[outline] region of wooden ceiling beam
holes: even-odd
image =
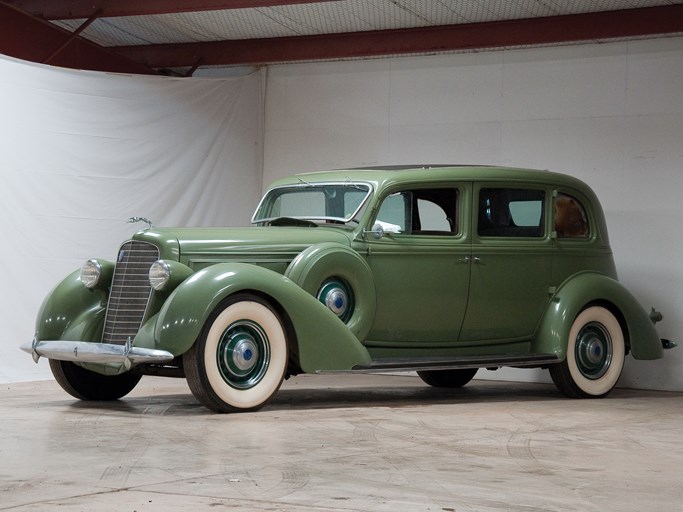
[[[101,10],[101,17],[113,17],[143,15],[150,15],[217,10],[273,7],[296,4],[319,3],[334,0],[1,0],[7,4],[13,6],[36,17],[47,20],[58,20],[90,18],[96,11]]]
[[[404,29],[264,39],[254,39],[178,44],[165,44],[113,47],[120,54],[152,68],[170,68],[191,66],[201,58],[202,66],[252,65],[314,60],[329,60],[364,57],[377,57],[394,55],[456,51],[596,41],[627,37],[648,36],[683,32],[683,4],[666,6],[505,21]]]

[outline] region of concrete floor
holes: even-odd
[[[683,393],[616,390],[607,400],[571,400],[563,398],[551,385],[474,381],[463,390],[447,391],[428,388],[413,376],[301,376],[286,382],[274,401],[256,414],[215,415],[196,403],[183,380],[146,377],[129,397],[114,403],[86,403],[73,400],[53,382],[6,384],[0,388],[0,511],[194,511],[198,510],[331,512],[336,511],[582,511],[683,511]]]

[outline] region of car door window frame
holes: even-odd
[[[480,244],[484,244],[491,243],[497,245],[502,241],[514,244],[518,241],[523,244],[528,244],[529,242],[546,243],[551,240],[552,230],[551,221],[554,217],[549,214],[552,205],[553,191],[550,187],[542,184],[507,182],[502,181],[498,182],[483,182],[474,182],[472,194],[471,222],[474,239]],[[543,193],[542,211],[541,212],[542,220],[540,228],[543,234],[540,236],[522,236],[518,234],[516,236],[500,234],[490,235],[481,234],[479,229],[481,205],[480,203],[481,193],[484,189],[520,190],[537,191]],[[531,229],[527,227],[520,230],[523,234],[523,229]]]
[[[429,184],[419,183],[421,184],[403,184],[387,191],[378,201],[372,224],[381,223],[386,234],[394,238],[428,238],[435,237],[461,240],[467,234],[467,226],[463,225],[464,214],[466,205],[467,187],[463,187],[461,183],[451,183],[445,185],[441,183]],[[422,219],[420,219],[419,229],[415,229],[415,219],[420,215],[419,206],[420,201],[428,201],[441,209],[452,226],[450,230],[422,230]],[[400,227],[406,231],[394,232],[392,227],[397,225],[382,218],[381,213],[382,208],[386,201],[394,195],[412,193],[410,204],[404,205],[404,216],[403,223]],[[454,203],[453,219],[449,218],[448,214],[434,197],[429,197],[430,194],[437,194],[441,191],[452,191],[454,195]],[[405,230],[407,223],[410,223],[410,230]],[[407,196],[403,195],[404,201]]]

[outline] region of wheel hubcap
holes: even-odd
[[[611,337],[607,329],[601,324],[597,322],[592,322],[587,324],[582,328],[577,337],[575,352],[577,366],[580,372],[588,379],[595,380],[603,376],[609,368],[611,363],[613,350]]]
[[[257,384],[265,375],[270,359],[270,350],[267,336],[261,326],[254,322],[246,320],[241,320],[230,325],[224,333],[218,345],[217,356],[217,362],[222,378],[231,386],[238,389],[248,389]]]
[[[318,300],[325,305],[336,315],[343,321],[347,322],[353,314],[354,306],[354,301],[352,292],[346,283],[340,280],[334,279],[323,284],[318,294]]]
[[[238,339],[232,350],[232,364],[238,369],[247,372],[252,369],[258,357],[258,348],[255,341],[247,334],[242,334],[243,339]],[[229,355],[226,351],[226,356]]]

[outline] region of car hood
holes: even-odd
[[[348,246],[351,242],[352,232],[339,228],[311,227],[269,227],[227,228],[152,228],[136,233],[133,239],[151,242],[159,247],[162,258],[189,262],[203,260],[214,262],[231,260],[249,261],[253,258],[260,259],[267,255],[277,255],[281,258],[289,254],[292,258],[311,245],[323,242],[335,242]]]

